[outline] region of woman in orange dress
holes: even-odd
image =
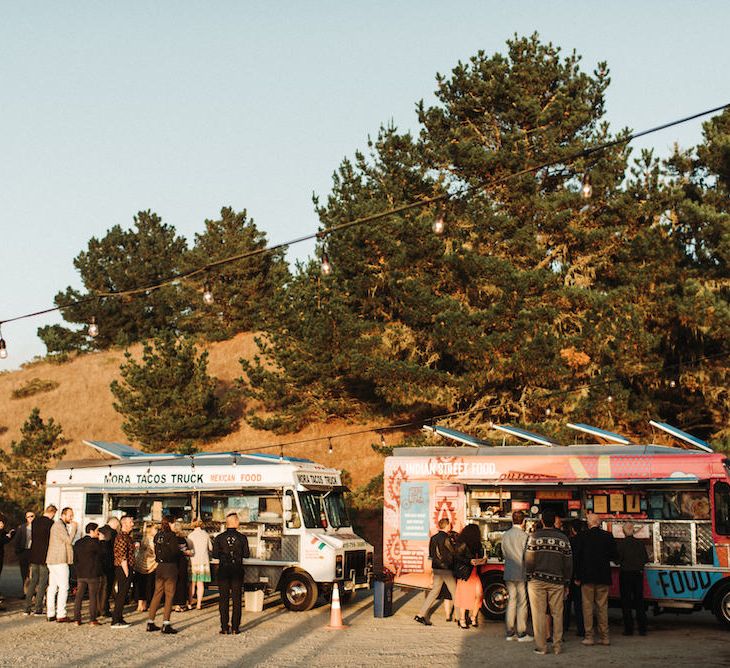
[[[477,567],[485,562],[479,527],[473,523],[465,526],[456,540],[455,565],[454,570],[457,583],[454,605],[460,610],[459,627],[467,630],[470,626],[478,627],[478,615],[481,608],[483,597],[483,589]],[[466,610],[470,610],[470,622],[466,621]]]

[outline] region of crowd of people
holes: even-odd
[[[63,508],[56,520],[58,509],[50,504],[40,516],[27,511],[24,524],[12,530],[6,530],[4,519],[0,517],[0,573],[5,544],[12,543],[19,562],[25,601],[24,615],[44,617],[50,622],[84,624],[82,605],[88,597],[88,625],[101,626],[101,618],[110,618],[112,629],[126,629],[132,625],[123,617],[131,596],[136,600],[136,611],[147,613],[146,631],[167,634],[177,633],[171,622],[171,612],[202,608],[205,585],[211,581],[211,559],[218,559],[219,611],[222,635],[239,634],[242,614],[243,560],[250,556],[247,538],[238,531],[239,519],[236,513],[228,514],[224,530],[213,538],[206,532],[202,521],[197,520],[188,536],[183,534],[181,524],[164,517],[157,523],[144,523],[139,541],[133,538],[134,519],[129,516],[111,517],[103,527],[91,521],[84,527],[83,536],[77,539],[78,527],[71,508]],[[67,610],[73,570],[76,585],[72,618]],[[161,627],[155,623],[159,607],[163,607]]]
[[[512,513],[512,527],[502,535],[503,574],[507,595],[505,627],[507,641],[534,642],[535,654],[547,654],[552,644],[552,653],[562,654],[564,636],[574,615],[577,633],[583,645],[610,645],[608,621],[608,595],[611,582],[611,561],[620,565],[620,590],[625,636],[634,634],[634,610],[639,635],[647,635],[647,623],[643,595],[643,570],[649,559],[643,543],[634,537],[634,526],[629,521],[623,524],[624,539],[617,543],[612,534],[602,529],[599,515],[589,513],[586,522],[575,520],[563,525],[553,510],[546,509],[531,534],[525,530],[526,516],[521,510]],[[438,522],[439,531],[430,538],[429,551],[433,573],[433,586],[415,618],[416,623],[431,626],[431,615],[444,589],[448,590],[451,600],[445,602],[447,621],[455,617],[454,608],[459,608],[458,625],[464,629],[477,626],[483,593],[478,569],[485,562],[479,527],[470,523],[458,534],[451,531],[450,521],[445,518]],[[532,634],[528,633],[528,623],[531,617]]]

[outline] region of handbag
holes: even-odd
[[[456,565],[454,570],[454,574],[457,579],[468,580],[472,573],[473,567],[470,563],[459,561]]]

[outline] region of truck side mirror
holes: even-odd
[[[288,493],[283,496],[283,510],[290,513],[293,508],[293,499],[292,494]]]
[[[291,522],[292,518],[292,511],[290,510],[284,510],[283,514],[283,518],[285,523],[288,524]]]

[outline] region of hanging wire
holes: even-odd
[[[184,279],[188,279],[222,266],[245,259],[287,248],[294,245],[315,239],[322,239],[336,232],[377,221],[418,208],[422,208],[448,201],[453,193],[445,192],[434,196],[427,197],[371,215],[358,218],[280,243],[220,259],[186,271],[180,272],[160,281],[143,286],[124,290],[101,292],[57,306],[0,320],[0,325],[18,320],[31,318],[77,306],[104,298],[116,298],[148,293]],[[633,133],[577,151],[566,156],[526,168],[489,181],[485,184],[464,187],[460,192],[462,196],[471,190],[478,192],[534,172],[538,172],[556,165],[564,165],[619,145],[627,144],[635,139],[718,112],[730,107],[730,102],[722,105],[641,131]]]

